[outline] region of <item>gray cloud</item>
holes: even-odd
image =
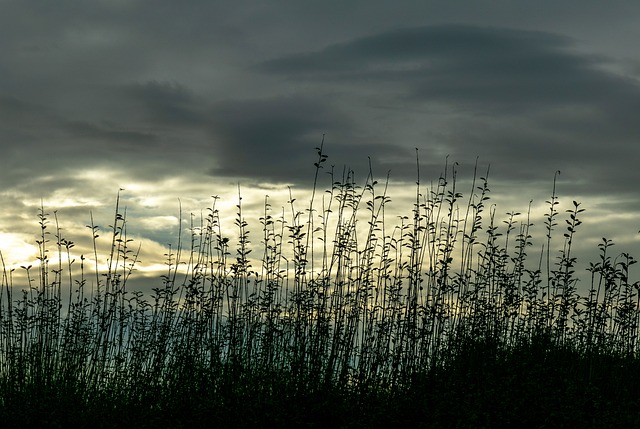
[[[477,110],[490,110],[497,107],[516,109],[520,112],[533,108],[547,108],[552,104],[576,104],[606,102],[640,96],[637,83],[607,73],[600,68],[607,60],[600,56],[580,54],[572,51],[573,41],[566,37],[550,33],[464,25],[440,25],[396,30],[333,45],[319,51],[277,58],[260,64],[258,70],[287,76],[293,79],[342,82],[352,84],[376,85],[376,83],[394,82],[401,87],[405,97],[422,102],[440,101],[461,106],[470,105]]]
[[[327,102],[300,96],[218,102],[210,112],[211,152],[217,166],[209,171],[214,176],[249,177],[308,185],[314,169],[313,164],[317,159],[315,148],[319,146],[326,133],[325,153],[330,157],[324,166],[328,169],[333,165],[340,173],[343,168],[354,169],[362,179],[368,174],[368,160],[370,156],[375,171],[384,176],[391,166],[384,160],[403,158],[410,162],[412,158],[412,150],[391,141],[373,141],[358,136],[357,125],[354,115],[343,111],[339,102]],[[398,169],[400,179],[404,176],[403,167]]]
[[[328,129],[334,130],[346,126],[343,120],[325,104],[298,97],[236,101],[219,103],[212,109],[210,122],[213,145],[212,152],[219,166],[210,171],[212,175],[266,177],[278,180],[293,180],[306,174],[313,162],[311,149],[320,145],[323,133]]]
[[[448,120],[437,120],[437,131],[422,146],[428,149],[444,145],[452,158],[468,163],[476,156],[498,165],[500,179],[524,183],[552,175],[559,168],[576,178],[568,192],[607,192],[615,182],[617,193],[637,193],[634,182],[619,175],[620,167],[627,171],[634,171],[640,149],[636,143],[640,137],[640,129],[635,125],[640,111],[640,86],[637,80],[617,75],[605,68],[612,61],[603,56],[578,52],[574,39],[545,32],[465,25],[439,25],[395,30],[349,40],[320,50],[277,58],[259,64],[256,70],[311,85],[350,88],[352,93],[363,87],[376,87],[388,101],[432,108],[424,111],[425,123],[431,123],[434,112],[448,112]],[[403,178],[410,160],[398,169]]]
[[[522,55],[521,49],[538,51],[566,44],[567,38],[544,33],[478,27],[466,25],[440,25],[415,28],[406,28],[365,37],[327,47],[321,51],[293,55],[264,62],[261,66],[263,70],[281,73],[305,73],[318,76],[327,75],[350,76],[349,71],[355,79],[360,76],[386,76],[385,71],[390,71],[415,68],[417,60],[445,60],[456,58],[474,62],[488,58],[500,59],[504,54],[515,53]]]
[[[131,84],[123,88],[124,96],[131,100],[137,112],[143,117],[139,118],[152,126],[163,127],[171,126],[178,127],[203,127],[205,120],[202,113],[204,103],[186,87],[176,82],[170,82],[148,81],[149,82]]]

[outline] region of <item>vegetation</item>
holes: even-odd
[[[57,218],[40,211],[39,265],[23,267],[28,284],[14,284],[14,272],[4,266],[0,295],[0,419],[3,427],[31,427],[45,422],[54,427],[205,427],[293,426],[308,427],[392,427],[407,423],[428,428],[563,427],[640,427],[640,366],[637,356],[640,319],[639,283],[629,281],[629,269],[636,261],[629,255],[611,256],[612,241],[602,239],[599,261],[590,264],[591,286],[587,295],[578,294],[572,247],[583,209],[577,201],[567,213],[559,213],[555,182],[544,223],[546,234],[541,251],[533,251],[530,214],[509,213],[506,223],[497,226],[486,175],[474,179],[469,197],[464,198],[456,183],[456,166],[448,167],[436,183],[426,187],[417,180],[415,202],[409,214],[390,227],[385,215],[388,182],[378,184],[371,173],[361,188],[347,169],[339,178],[330,170],[332,186],[319,197],[318,182],[327,158],[319,147],[313,194],[301,212],[293,197],[281,215],[275,215],[266,198],[258,246],[252,245],[240,198],[235,223],[237,238],[225,237],[215,201],[198,223],[192,217],[189,245],[179,244],[167,254],[167,270],[149,296],[126,287],[136,267],[138,253],[128,237],[126,216],[117,201],[106,270],[98,268],[98,226],[91,224],[95,266],[73,253],[74,243],[63,236]],[[552,251],[552,235],[559,229],[563,235],[561,249]],[[534,252],[532,267],[527,252]]]

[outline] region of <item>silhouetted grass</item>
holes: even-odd
[[[456,187],[456,165],[447,167],[437,182],[425,188],[418,177],[414,206],[391,226],[385,214],[388,182],[378,184],[371,172],[363,185],[356,184],[353,173],[347,169],[339,177],[331,170],[331,186],[321,194],[317,184],[327,158],[319,147],[313,194],[302,208],[291,196],[288,207],[276,216],[266,198],[259,235],[250,234],[239,198],[234,239],[224,235],[215,200],[199,221],[192,217],[188,245],[180,243],[166,255],[167,270],[149,296],[126,287],[135,267],[139,251],[128,238],[126,212],[116,203],[106,270],[98,269],[98,226],[89,225],[94,243],[93,266],[72,251],[75,244],[62,236],[57,217],[40,210],[39,264],[24,267],[27,284],[14,284],[14,273],[4,266],[0,296],[0,418],[4,427],[33,425],[111,427],[252,427],[256,426],[359,427],[411,425],[436,428],[555,427],[640,427],[638,372],[639,282],[631,283],[628,269],[636,262],[630,255],[610,256],[612,243],[604,238],[600,246],[600,260],[590,265],[591,287],[587,295],[579,295],[572,248],[583,210],[577,201],[567,213],[558,213],[555,180],[544,223],[547,232],[541,252],[532,248],[530,213],[510,213],[504,225],[496,224],[487,177],[475,177],[467,198]],[[559,250],[551,250],[552,237],[560,229],[563,239]]]

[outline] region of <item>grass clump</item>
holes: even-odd
[[[574,201],[563,222],[554,185],[544,222],[546,237],[533,266],[527,260],[533,246],[531,214],[509,213],[503,227],[497,224],[495,206],[489,206],[488,176],[474,177],[467,198],[458,190],[456,165],[448,166],[437,182],[425,188],[418,178],[413,206],[391,226],[384,211],[389,204],[388,180],[379,184],[370,172],[363,186],[357,185],[353,172],[345,169],[340,178],[330,170],[331,186],[320,196],[318,182],[327,157],[319,147],[312,197],[302,211],[292,196],[280,215],[275,215],[267,197],[261,218],[260,245],[253,246],[239,197],[234,240],[224,234],[216,199],[199,221],[192,217],[187,246],[180,241],[167,255],[167,270],[149,295],[127,288],[140,254],[127,234],[126,212],[117,200],[105,270],[98,267],[98,226],[90,223],[95,265],[74,254],[74,243],[63,236],[57,219],[41,209],[38,265],[23,267],[27,284],[14,284],[14,272],[4,266],[0,295],[0,419],[6,427],[43,424],[103,427],[168,425],[174,427],[324,426],[349,427],[394,426],[410,423],[423,427],[585,427],[638,426],[640,390],[633,381],[640,371],[637,357],[640,310],[639,282],[631,283],[629,269],[636,261],[627,253],[612,259],[612,242],[602,239],[599,261],[590,264],[591,286],[586,296],[578,293],[573,243],[584,209]],[[552,237],[559,228],[564,238],[559,250],[551,251]]]

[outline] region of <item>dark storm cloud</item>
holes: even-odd
[[[49,110],[42,106],[24,101],[14,96],[0,94],[0,124],[3,130],[33,129],[34,124],[47,127],[55,123],[55,118]]]
[[[520,55],[522,49],[540,51],[566,44],[566,38],[549,34],[542,33],[458,25],[439,25],[395,30],[329,46],[317,52],[297,54],[264,62],[260,68],[271,72],[308,74],[316,76],[337,76],[354,78],[387,76],[389,72],[406,69],[415,70],[421,60],[457,61],[464,60],[474,62],[483,57],[497,59],[505,54],[516,52]]]
[[[64,125],[70,136],[99,144],[116,144],[111,149],[116,149],[123,144],[131,146],[142,145],[147,146],[157,140],[156,136],[151,133],[145,133],[127,130],[121,130],[86,122],[71,122]]]
[[[354,137],[355,124],[348,114],[342,112],[339,105],[300,96],[219,102],[211,111],[209,124],[212,141],[211,149],[216,166],[209,173],[214,176],[246,177],[307,184],[313,173],[313,163],[318,160],[315,148],[319,147],[327,131],[325,154],[329,156],[325,166],[335,165],[340,171],[345,167],[355,169],[361,176],[366,175],[368,167],[368,156],[372,156],[373,164],[380,173],[386,173],[387,167],[380,165],[380,160],[394,156],[406,156],[407,161],[411,159],[411,152],[393,143],[363,142]]]
[[[323,133],[329,128],[335,129],[345,125],[343,120],[324,104],[298,97],[258,100],[231,101],[218,104],[211,113],[211,131],[213,142],[213,150],[218,166],[211,171],[212,175],[266,177],[282,180],[293,180],[309,170],[311,149],[320,145]]]
[[[0,44],[6,53],[0,60],[0,105],[3,141],[21,141],[10,149],[14,161],[29,159],[47,172],[59,168],[49,162],[57,151],[65,156],[64,166],[108,163],[111,157],[141,176],[159,174],[161,164],[178,171],[182,166],[219,176],[243,176],[254,179],[300,180],[314,160],[313,150],[327,134],[327,151],[336,165],[365,165],[370,155],[378,173],[392,167],[393,178],[405,179],[413,176],[413,147],[419,146],[439,163],[446,156],[468,163],[479,155],[488,162],[505,163],[527,159],[519,168],[503,167],[507,178],[519,180],[576,164],[587,167],[596,180],[608,180],[615,157],[624,156],[623,163],[639,154],[630,144],[640,137],[635,117],[640,109],[638,83],[607,71],[608,58],[576,50],[576,39],[550,32],[498,27],[489,12],[449,6],[431,10],[426,2],[413,2],[400,9],[391,3],[367,10],[367,24],[350,25],[361,15],[364,3],[344,5],[339,21],[330,7],[303,8],[292,2],[263,5],[240,1],[242,8],[215,2],[196,2],[185,8],[168,1],[100,2],[93,4],[71,1],[35,5],[9,1],[0,22]],[[430,25],[398,27],[428,22],[426,9],[435,22],[445,22],[450,14],[470,22],[484,21],[493,25]],[[542,22],[552,17],[532,11],[529,16]],[[324,28],[329,19],[336,27],[329,35]],[[604,140],[610,152],[600,153]],[[563,4],[563,11],[576,9]]]
[[[138,83],[126,86],[123,90],[125,96],[135,103],[135,108],[143,112],[143,119],[155,126],[199,127],[204,125],[205,119],[202,114],[203,104],[187,87],[176,82],[168,82],[151,81],[143,83]]]
[[[549,33],[463,25],[441,25],[391,31],[330,46],[317,52],[287,56],[262,63],[258,70],[284,75],[291,78],[373,85],[392,82],[404,88],[404,96],[414,100],[428,102],[439,101],[464,105],[471,104],[477,108],[488,109],[501,106],[510,108],[547,107],[552,104],[607,102],[631,95],[638,96],[640,92],[634,83],[604,72],[600,67],[606,61],[598,56],[580,54],[572,51],[573,43],[569,38]]]
[[[5,133],[5,139],[8,134],[22,137],[22,144],[40,144],[43,150],[48,148],[59,149],[62,155],[66,149],[72,150],[87,146],[95,149],[106,143],[149,144],[155,141],[156,137],[152,133],[138,132],[112,125],[70,120],[60,115],[47,107],[27,102],[14,97],[0,96],[0,125]],[[24,146],[16,145],[11,145],[17,152],[21,152],[30,157],[35,157],[37,153],[24,152]],[[65,154],[73,158],[74,154]]]
[[[173,169],[177,172],[197,156],[204,143],[198,137],[192,135],[193,124],[198,124],[197,103],[189,103],[182,99],[168,99],[160,84],[151,82],[135,89],[116,87],[109,89],[112,99],[108,100],[104,97],[95,97],[93,112],[87,110],[88,114],[76,115],[53,107],[23,100],[13,96],[0,96],[0,137],[3,143],[1,154],[3,186],[26,186],[32,183],[35,194],[54,189],[50,181],[45,184],[38,181],[39,176],[56,175],[71,187],[73,175],[82,170],[100,169],[111,165],[127,171],[127,175],[143,179],[161,177]],[[109,105],[118,109],[111,115],[100,116],[101,110],[107,110]],[[170,116],[169,111],[183,111],[183,115]],[[147,92],[148,87],[161,87]],[[163,99],[154,104],[153,98]],[[175,98],[177,94],[168,94]]]
[[[640,155],[640,128],[636,125],[640,111],[640,86],[637,80],[616,74],[607,68],[611,62],[607,57],[577,51],[575,39],[545,32],[465,25],[440,25],[393,30],[330,45],[321,50],[276,58],[258,65],[259,72],[285,77],[290,82],[304,82],[308,85],[340,87],[355,94],[359,88],[377,88],[376,98],[386,97],[387,103],[404,103],[448,112],[449,119],[439,120],[433,135],[454,159],[466,162],[478,156],[498,166],[496,169],[499,179],[523,183],[550,177],[558,168],[574,179],[567,192],[610,192],[614,185],[617,193],[637,193],[634,181],[619,171],[636,171],[635,161]],[[408,163],[395,169],[402,176],[408,170]],[[426,140],[424,146],[428,151],[436,142]],[[426,108],[424,118],[428,124],[430,113]]]

